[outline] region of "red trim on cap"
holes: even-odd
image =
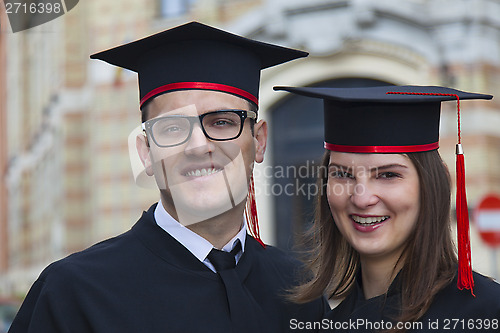
[[[437,142],[429,144],[419,145],[397,146],[360,146],[338,145],[325,142],[324,145],[325,148],[332,151],[342,152],[361,153],[403,153],[420,152],[434,150],[439,148],[439,143]]]
[[[165,85],[154,89],[148,93],[141,99],[140,104],[141,108],[146,101],[159,94],[174,90],[193,89],[211,90],[220,91],[233,94],[242,97],[251,101],[258,105],[258,99],[253,95],[241,89],[234,87],[222,84],[202,82],[179,82]]]

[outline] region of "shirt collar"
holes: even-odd
[[[165,209],[162,204],[161,199],[158,203],[154,213],[156,223],[193,254],[197,258],[202,262],[204,262],[209,253],[214,247],[209,241],[187,228],[172,217]],[[231,239],[221,250],[230,252],[236,244],[237,239],[241,242],[242,252],[236,255],[236,261],[238,261],[245,249],[246,231],[246,220],[242,227],[236,236]]]

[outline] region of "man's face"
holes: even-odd
[[[248,181],[252,171],[254,161],[262,162],[267,136],[267,127],[264,121],[255,124],[253,137],[251,129],[251,119],[244,120],[242,133],[238,138],[226,141],[215,141],[207,138],[203,132],[199,121],[194,121],[189,139],[184,143],[171,147],[160,147],[149,137],[149,150],[144,139],[139,137],[137,146],[148,175],[154,175],[162,194],[162,199],[167,211],[183,224],[188,225],[208,219],[228,211],[243,203],[247,195]],[[249,110],[249,105],[246,100],[226,93],[201,90],[187,90],[167,93],[154,98],[148,105],[148,118],[152,119],[169,116],[185,116],[196,117],[213,111],[234,109]],[[168,131],[177,131],[177,127],[168,127]]]

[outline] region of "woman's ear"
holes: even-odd
[[[150,153],[149,144],[147,136],[142,133],[136,136],[136,147],[140,158],[145,168],[146,173],[148,176],[152,176],[153,172]]]

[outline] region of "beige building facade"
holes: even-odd
[[[260,1],[167,1],[145,0],[104,1],[90,0],[81,2],[72,10],[59,18],[29,30],[13,33],[8,26],[3,25],[0,40],[0,92],[7,98],[1,100],[1,122],[0,160],[2,167],[2,185],[0,189],[0,273],[0,295],[23,296],[44,267],[53,261],[129,229],[140,216],[142,211],[158,200],[158,190],[141,188],[136,185],[131,171],[127,138],[131,131],[140,124],[136,75],[101,62],[88,59],[90,54],[197,18],[212,23],[227,21],[255,6]]]
[[[302,101],[272,90],[273,85],[328,85],[332,86],[389,84],[448,85],[459,89],[500,95],[500,1],[494,0],[466,1],[438,0],[366,0],[362,1],[328,0],[293,1],[289,0],[130,0],[110,1],[84,0],[65,15],[39,27],[15,34],[3,31],[0,37],[0,93],[7,98],[0,98],[0,160],[3,172],[0,194],[0,294],[23,295],[44,267],[52,261],[129,229],[145,209],[158,200],[157,190],[137,187],[131,171],[127,143],[129,133],[140,124],[136,74],[88,58],[90,54],[195,19],[245,36],[310,51],[309,57],[263,71],[260,95],[260,117],[268,121],[270,128],[269,145],[265,161],[255,169],[258,209],[263,239],[284,249],[292,249],[297,236],[310,224],[315,164],[323,152],[321,105]],[[463,103],[462,126],[466,156],[469,203],[472,209],[483,194],[500,191],[500,148],[500,103],[495,101]],[[453,173],[456,120],[454,103],[447,103],[442,117],[441,134],[441,153]],[[489,249],[483,245],[472,225],[473,267],[484,273],[493,275]],[[304,174],[291,173],[298,170],[305,170]]]
[[[7,98],[6,87],[7,82],[5,70],[1,70],[0,73],[0,178],[0,249],[0,274],[5,274],[8,267],[8,241],[7,210],[8,194],[5,182],[3,181],[7,167],[7,132],[6,102]],[[4,69],[6,66],[6,59],[7,55],[6,48],[6,35],[3,31],[3,27],[0,23],[0,69]],[[5,22],[6,18],[6,13],[0,11],[0,22]]]
[[[256,13],[247,17],[248,22],[238,22],[246,34],[264,40],[300,47],[310,52],[309,58],[270,69],[264,73],[261,89],[262,116],[270,122],[270,144],[267,161],[261,167],[263,177],[257,179],[263,189],[258,199],[262,221],[273,221],[264,234],[283,248],[293,248],[297,234],[302,234],[312,217],[312,201],[304,198],[314,193],[299,192],[297,183],[295,196],[272,190],[294,182],[291,176],[283,183],[278,167],[294,165],[296,169],[313,164],[322,153],[322,127],[317,125],[323,120],[309,109],[310,117],[317,117],[308,125],[306,120],[287,123],[286,131],[280,129],[282,122],[294,117],[300,118],[306,107],[295,111],[293,105],[300,102],[296,97],[271,91],[274,85],[308,86],[320,85],[339,86],[388,84],[443,85],[465,90],[499,95],[500,91],[500,1],[390,1],[319,1],[268,1],[267,16]],[[462,135],[467,167],[467,187],[471,217],[471,231],[474,268],[481,272],[500,278],[500,273],[492,262],[494,249],[489,248],[481,241],[474,220],[474,209],[480,199],[488,193],[500,193],[500,170],[497,163],[500,157],[500,104],[498,97],[490,101],[462,102]],[[440,153],[447,164],[454,180],[455,148],[457,137],[456,103],[450,102],[444,104],[441,125]],[[298,133],[299,140],[280,140],[287,133]],[[319,109],[321,104],[306,104]],[[311,141],[308,145],[300,146],[302,141]],[[286,109],[287,117],[279,116]],[[278,176],[269,177],[273,173]]]

